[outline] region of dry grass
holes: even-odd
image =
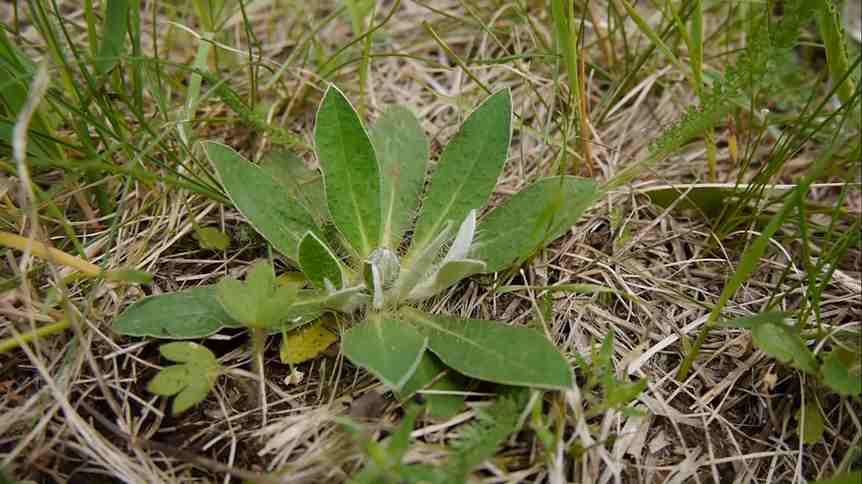
[[[136,267],[155,274],[155,284],[143,288],[83,281],[58,286],[59,274],[7,252],[3,270],[8,274],[35,267],[32,283],[0,294],[0,338],[28,329],[31,322],[52,321],[60,311],[73,319],[73,333],[46,338],[0,357],[0,467],[14,477],[42,482],[237,482],[266,473],[265,482],[341,482],[357,471],[364,458],[336,421],[347,415],[367,417],[379,436],[399,421],[400,408],[369,375],[355,369],[335,351],[300,366],[301,382],[279,363],[275,340],[268,351],[267,426],[261,426],[262,408],[254,405],[254,376],[243,372],[250,359],[243,332],[221,334],[206,342],[230,371],[205,403],[180,416],[170,417],[165,401],[144,389],[159,364],[156,341],[124,338],[110,332],[111,319],[145,294],[213,283],[266,252],[260,240],[244,227],[237,212],[200,196],[163,185],[134,184],[121,195],[118,232],[92,224],[64,192],[67,215],[92,261],[110,268]],[[674,378],[686,346],[701,327],[752,232],[743,229],[718,242],[704,218],[654,206],[641,191],[650,186],[703,180],[706,172],[705,147],[697,142],[592,208],[582,222],[509,280],[474,278],[435,300],[432,308],[463,316],[500,319],[521,325],[536,318],[542,291],[496,294],[493,287],[513,283],[542,286],[565,282],[605,284],[628,297],[555,293],[553,319],[544,322],[551,338],[574,364],[574,354],[586,355],[609,332],[615,332],[614,360],[619,376],[646,377],[650,385],[635,404],[644,416],[627,416],[614,410],[591,416],[588,397],[577,389],[545,397],[562,429],[558,451],[550,453],[529,430],[513,436],[497,456],[473,473],[477,482],[681,483],[686,482],[801,482],[831,474],[862,438],[859,402],[828,395],[821,402],[827,417],[826,439],[815,445],[801,445],[796,435],[795,409],[808,398],[806,378],[756,351],[746,330],[718,329],[709,337],[692,375],[682,383]],[[552,62],[535,54],[554,40],[543,2],[529,2],[529,22],[518,16],[516,3],[437,1],[404,2],[376,39],[375,53],[399,53],[372,58],[366,95],[367,118],[374,119],[387,104],[410,106],[422,121],[435,153],[452,136],[468,109],[486,94],[480,86],[512,87],[517,118],[510,158],[494,198],[495,204],[537,177],[553,173],[561,157],[586,169],[576,141],[563,138],[560,109],[565,104]],[[268,111],[268,120],[301,135],[309,143],[315,105],[327,83],[312,66],[292,59],[294,49],[333,8],[310,2],[268,2],[247,12],[261,48],[259,63],[275,70],[290,58],[294,62],[262,96],[278,107]],[[594,176],[605,181],[645,154],[647,145],[697,99],[680,71],[656,56],[650,72],[610,109],[603,123],[590,125]],[[797,307],[805,271],[794,263],[797,247],[775,240],[759,268],[725,311],[740,316],[756,313],[771,296],[780,298],[779,308]],[[822,313],[831,328],[860,328],[860,251],[852,249],[823,296]],[[489,399],[480,387],[463,412],[448,421],[422,420],[413,433],[409,462],[443,463],[448,443]],[[241,126],[227,107],[211,98],[200,109],[197,133],[201,138],[223,139],[254,159],[273,148],[270,140]],[[191,35],[172,26],[169,9],[157,11],[159,42],[173,41],[160,55],[185,64],[195,55]],[[192,238],[193,222],[222,225],[232,235],[233,245],[225,254],[201,250]],[[352,38],[349,19],[343,15],[321,29],[315,38],[330,49]],[[599,25],[585,24],[589,59],[609,69],[597,36],[608,29],[598,8]],[[610,84],[594,72],[587,81],[589,110],[597,112]],[[240,54],[248,51],[241,21],[235,22],[221,41]],[[353,98],[358,94],[356,62],[339,70],[335,79]],[[223,73],[241,93],[248,89],[242,54]],[[469,73],[459,67],[421,25],[427,20],[449,48],[468,62]],[[721,180],[733,181],[736,166],[726,148],[718,149]],[[145,53],[152,53],[152,2],[144,2]],[[61,2],[73,25],[82,18],[76,2]],[[823,186],[814,195],[826,204],[834,200],[835,190]],[[66,296],[63,305],[44,304],[50,289]],[[848,209],[859,216],[859,189],[847,198]],[[21,38],[41,42],[25,23]],[[383,1],[375,18],[381,20],[393,3]],[[172,20],[196,30],[188,14]],[[495,63],[476,62],[524,55],[521,59]],[[721,19],[708,19],[708,30],[718,29]],[[630,25],[631,42],[644,42]],[[313,166],[313,153],[300,154]],[[803,151],[797,167],[808,164]],[[576,460],[568,450],[583,450]],[[718,130],[719,143],[729,134]]]

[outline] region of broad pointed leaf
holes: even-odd
[[[398,106],[394,106],[386,110],[371,129],[371,138],[376,151],[381,171],[383,220],[382,244],[391,248],[397,248],[412,218],[418,208],[420,196],[424,185],[426,167],[429,155],[428,141],[418,120],[408,109]]]
[[[859,396],[862,392],[862,375],[860,375],[859,361],[859,357],[851,352],[836,348],[827,354],[824,359],[821,368],[824,383],[837,393],[846,396]]]
[[[450,394],[438,393],[426,393],[422,395],[426,403],[427,412],[431,415],[438,418],[450,418],[464,407],[464,394],[456,394],[464,391],[463,377],[448,368],[431,352],[425,351],[414,373],[398,394],[398,398],[403,402],[408,398],[423,390],[428,390],[446,392],[454,392]]]
[[[541,333],[529,328],[509,326],[497,322],[484,320],[461,320],[440,316],[427,315],[411,310],[408,318],[416,324],[418,330],[428,338],[428,347],[447,365],[465,375],[475,378],[509,385],[528,386],[551,389],[566,389],[572,386],[572,372],[568,363],[550,341]]]
[[[217,170],[226,191],[236,207],[256,230],[277,250],[290,259],[296,260],[298,244],[305,233],[310,231],[318,233],[318,229],[312,216],[298,201],[289,196],[283,186],[257,166],[250,163],[230,147],[214,142],[205,142],[204,146],[208,157]]]
[[[328,280],[337,288],[341,288],[343,284],[341,267],[337,258],[327,246],[316,236],[310,232],[305,235],[300,243],[299,250],[299,264],[303,272],[310,281],[320,288],[325,288],[324,280]]]
[[[380,172],[375,151],[357,113],[338,88],[330,85],[318,110],[314,134],[316,149],[323,171],[326,195],[329,211],[336,226],[361,257],[365,257],[379,245],[381,226],[381,191]]]
[[[432,178],[430,189],[424,201],[414,234],[414,248],[419,249],[434,238],[447,222],[458,223],[463,220],[471,210],[484,206],[493,191],[498,177],[506,160],[511,136],[511,92],[507,88],[488,97],[465,121],[459,131],[444,149]]]
[[[497,272],[530,255],[565,233],[602,194],[594,182],[569,176],[544,178],[515,195],[480,221],[470,258],[486,261],[485,272]]]
[[[781,362],[789,364],[810,374],[815,374],[817,370],[817,361],[809,349],[795,331],[784,324],[773,324],[767,323],[755,325],[752,330],[752,338],[755,345],[765,353]]]
[[[342,335],[342,352],[355,364],[368,370],[390,387],[397,390],[401,389],[413,374],[419,363],[427,344],[427,338],[421,335],[408,323],[376,316],[353,327]]]
[[[205,337],[215,333],[224,327],[237,326],[239,323],[229,316],[217,299],[216,294],[216,286],[205,286],[167,294],[147,297],[128,307],[113,323],[114,332],[128,336],[143,336],[168,339],[188,339]]]
[[[263,156],[260,162],[261,169],[270,174],[287,192],[289,196],[300,202],[314,217],[317,222],[322,225],[330,218],[328,213],[322,175],[319,171],[308,168],[302,159],[290,151],[277,150]]]

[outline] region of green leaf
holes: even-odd
[[[186,339],[206,337],[215,333],[224,327],[233,326],[237,324],[225,311],[216,299],[216,286],[206,286],[186,290],[179,292],[147,297],[128,307],[113,323],[113,331],[126,336],[151,337],[169,339]]]
[[[750,316],[739,318],[729,321],[723,322],[721,326],[745,329],[752,329],[756,326],[763,324],[785,325],[784,321],[791,315],[785,312],[770,311]]]
[[[374,317],[353,327],[342,335],[342,352],[355,364],[368,370],[388,386],[396,390],[401,389],[415,371],[427,344],[427,339],[407,323],[382,317]]]
[[[217,170],[226,191],[236,207],[256,230],[277,250],[290,259],[296,260],[298,244],[306,232],[319,232],[313,218],[301,204],[289,196],[280,184],[258,167],[250,163],[230,147],[214,142],[204,142],[204,147],[210,161]]]
[[[461,376],[449,369],[435,356],[431,352],[425,351],[416,369],[411,377],[405,384],[398,394],[398,398],[402,403],[421,390],[427,389],[436,391],[463,392],[464,386]],[[432,416],[443,419],[452,417],[464,407],[464,395],[454,394],[442,394],[426,393],[421,395],[426,403],[426,412]]]
[[[402,237],[417,209],[424,184],[426,167],[429,155],[428,141],[417,119],[408,109],[398,106],[393,106],[386,110],[369,131],[379,161],[381,174],[383,213],[382,244],[391,248],[398,248]]]
[[[310,169],[305,165],[304,161],[292,152],[284,150],[277,150],[263,156],[260,163],[261,169],[268,173],[286,190],[290,197],[299,201],[314,217],[318,224],[323,224],[330,219],[326,205],[326,198],[324,189],[323,178],[319,171]]]
[[[291,316],[291,308],[294,304],[297,292],[295,287],[280,285],[277,281],[272,267],[268,261],[262,260],[254,264],[247,274],[245,283],[232,279],[224,279],[217,285],[217,298],[228,314],[234,319],[251,328],[268,327],[274,327],[288,320]]]
[[[324,182],[329,210],[335,225],[361,257],[366,257],[379,243],[381,224],[381,187],[380,172],[375,151],[358,115],[352,106],[339,89],[332,85],[327,91],[317,113],[316,123],[314,132],[316,149],[324,175]]]
[[[210,250],[223,251],[229,247],[230,243],[230,239],[227,234],[215,227],[195,227],[195,231],[194,236],[202,249]]]
[[[602,403],[607,408],[614,408],[619,409],[627,405],[641,394],[647,387],[648,383],[646,379],[641,379],[634,382],[625,382],[619,381],[614,378],[614,383],[605,388],[605,397]]]
[[[789,363],[793,366],[810,374],[817,374],[817,362],[813,355],[797,333],[791,328],[783,324],[757,324],[752,329],[752,336],[754,344],[768,355],[784,363]]]
[[[808,401],[804,407],[799,409],[796,413],[796,419],[799,425],[797,429],[798,434],[801,440],[805,444],[813,444],[819,442],[823,437],[825,429],[825,422],[815,401]]]
[[[448,144],[441,155],[432,179],[430,189],[424,201],[413,237],[414,243],[413,250],[422,250],[423,246],[433,239],[448,222],[457,223],[465,218],[471,210],[483,207],[492,193],[507,157],[511,134],[511,92],[506,88],[490,96],[465,120],[459,131]]]
[[[129,6],[127,0],[108,0],[102,31],[104,33],[95,63],[96,70],[99,74],[103,74],[111,70],[117,63],[125,51],[125,39],[128,29],[128,16]]]
[[[496,272],[504,269],[530,255],[565,233],[602,194],[594,182],[569,176],[546,178],[538,181],[515,195],[480,221],[476,240],[473,245],[472,258],[486,262],[485,272]]]
[[[221,372],[221,367],[212,352],[203,346],[192,342],[174,342],[159,346],[159,350],[165,358],[182,364],[165,367],[149,382],[147,388],[150,392],[164,396],[171,396],[176,395],[171,410],[174,415],[181,413],[203,400],[212,389],[218,376]]]
[[[461,320],[440,316],[427,315],[409,309],[409,320],[416,323],[420,332],[428,337],[428,346],[445,364],[465,375],[475,378],[509,385],[528,386],[550,389],[569,389],[572,385],[572,372],[568,363],[550,341],[541,333],[529,328],[509,326],[493,321],[481,320]]]
[[[829,478],[815,481],[815,482],[811,484],[862,484],[862,471],[853,471],[851,472],[843,473],[835,475]]]
[[[862,375],[859,374],[859,357],[847,351],[847,357],[843,357],[843,350],[837,349],[833,349],[823,360],[821,368],[824,383],[837,393],[844,396],[859,396],[862,392]],[[856,367],[854,372],[853,364]]]
[[[343,282],[341,266],[337,258],[327,246],[316,236],[310,232],[303,237],[298,250],[298,260],[301,270],[312,283],[321,289],[326,287],[324,281],[328,280],[335,288],[342,288]]]

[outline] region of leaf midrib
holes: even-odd
[[[370,251],[370,245],[366,231],[363,222],[362,214],[360,210],[359,205],[354,188],[353,177],[348,167],[347,158],[347,152],[342,129],[343,125],[341,117],[343,111],[339,109],[336,113],[335,119],[338,130],[338,148],[341,153],[341,167],[346,176],[349,188],[349,194],[353,207],[354,214],[356,219],[356,225],[360,235],[362,244],[361,251],[366,256]]]

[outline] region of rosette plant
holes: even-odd
[[[512,127],[511,92],[505,89],[492,94],[469,115],[441,153],[426,188],[429,144],[418,121],[405,107],[390,107],[368,131],[347,98],[334,86],[327,90],[317,112],[314,139],[322,177],[307,184],[296,169],[286,176],[275,176],[271,169],[251,163],[233,149],[212,141],[202,145],[232,203],[268,242],[306,276],[306,287],[281,291],[272,286],[275,275],[269,272],[266,292],[254,297],[248,294],[257,276],[245,285],[231,280],[228,287],[203,287],[145,299],[130,307],[114,324],[118,333],[174,339],[203,337],[229,325],[276,332],[295,329],[328,311],[342,314],[349,323],[341,334],[341,352],[355,364],[371,372],[402,397],[425,388],[456,390],[463,376],[502,384],[562,390],[572,385],[571,366],[542,331],[493,321],[456,318],[422,311],[423,303],[472,275],[498,272],[520,264],[569,229],[601,193],[595,182],[570,176],[555,176],[537,180],[480,219],[479,212],[489,199],[506,162]],[[440,414],[459,405],[458,397],[429,393],[429,402]]]

